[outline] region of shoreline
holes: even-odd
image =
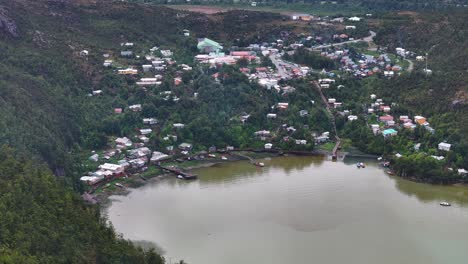
[[[106,208],[111,202],[109,197],[114,195],[125,196],[129,194],[132,190],[137,189],[146,185],[150,183],[159,181],[168,177],[174,176],[172,173],[167,173],[157,174],[150,176],[143,177],[138,173],[125,178],[131,180],[122,186],[125,188],[121,188],[109,189],[108,188],[102,189],[98,194],[92,194],[97,203],[101,208],[101,210]],[[233,154],[231,159],[227,160],[216,159],[212,160],[202,160],[199,164],[183,167],[184,170],[188,170],[204,168],[211,167],[220,164],[240,161],[244,161],[248,162],[248,159],[245,158],[236,154]],[[277,153],[271,152],[240,151],[238,152],[246,152],[254,157],[252,159],[258,159],[278,157],[282,156]],[[308,156],[320,156],[322,154],[312,153]],[[286,154],[288,155],[301,156],[296,154]],[[143,181],[142,177],[147,179]]]
[[[98,193],[93,195],[96,202],[101,208],[101,210],[107,208],[112,201],[109,198],[114,195],[125,196],[129,194],[132,190],[137,189],[151,183],[163,180],[167,177],[172,177],[173,173],[162,173],[160,174],[156,173],[150,176],[143,176],[139,173],[128,176],[129,181],[125,183],[123,188],[118,188],[110,189],[105,187]],[[256,159],[271,158],[283,156],[284,154],[294,156],[322,156],[326,157],[331,155],[331,151],[321,150],[315,150],[307,154],[301,153],[288,153],[280,154],[276,152],[262,151],[262,152],[250,150],[246,150],[242,151],[237,151],[246,153]],[[181,166],[185,170],[190,170],[211,167],[220,164],[232,162],[243,161],[249,162],[247,161],[249,160],[241,155],[237,155],[234,151],[229,160],[223,160],[219,159],[198,161],[199,164],[192,165],[185,167]],[[468,184],[461,182],[450,183],[446,184],[436,183],[425,181],[415,177],[405,177],[395,174],[391,168],[382,167],[383,172],[388,176],[392,177],[396,177],[413,182],[433,185],[448,186],[463,186],[468,187]],[[360,154],[354,155],[351,153],[345,152],[341,152],[342,160],[347,157],[350,158],[357,158],[372,159],[378,156],[377,155],[365,154]],[[143,180],[144,177],[147,180]]]

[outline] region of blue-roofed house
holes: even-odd
[[[391,136],[396,136],[398,132],[394,129],[387,129],[382,132],[382,133],[384,137],[384,138],[393,137]]]

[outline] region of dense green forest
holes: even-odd
[[[23,263],[146,263],[164,263],[163,259],[152,250],[145,252],[139,248],[135,248],[131,242],[119,238],[113,228],[106,226],[105,219],[100,216],[99,207],[84,205],[81,199],[78,195],[56,179],[47,167],[41,166],[24,159],[15,158],[11,149],[4,147],[0,151],[0,187],[2,191],[0,195],[0,243],[0,263],[10,264]]]

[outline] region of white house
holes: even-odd
[[[438,144],[438,149],[441,150],[446,151],[450,151],[451,146],[452,145],[444,142],[442,142]]]
[[[267,142],[264,146],[264,148],[270,150],[268,149],[272,149],[273,145],[274,144],[268,143]]]
[[[355,16],[353,17],[348,18],[349,21],[358,22],[362,19],[360,18]]]
[[[269,113],[268,115],[267,113],[267,118],[271,119],[275,119],[277,116],[277,114]]]
[[[152,131],[152,129],[148,128],[146,129],[140,129],[140,133],[143,135],[147,135],[151,133]]]
[[[353,121],[358,119],[359,118],[355,115],[349,115],[348,117],[348,121]]]

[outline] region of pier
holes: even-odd
[[[341,143],[341,140],[338,135],[336,126],[335,117],[332,112],[331,110],[328,102],[322,91],[321,87],[317,81],[312,81],[312,83],[318,91],[322,99],[322,100],[326,107],[326,109],[330,117],[330,121],[332,126],[333,127],[336,141],[336,143],[332,151],[332,160],[337,160],[338,158],[338,151],[340,147]]]
[[[179,174],[184,179],[189,180],[193,180],[198,178],[198,176],[182,170],[182,169],[179,168],[174,166],[169,166],[169,167],[157,165],[160,169],[166,172],[169,172],[175,174],[178,178]]]

